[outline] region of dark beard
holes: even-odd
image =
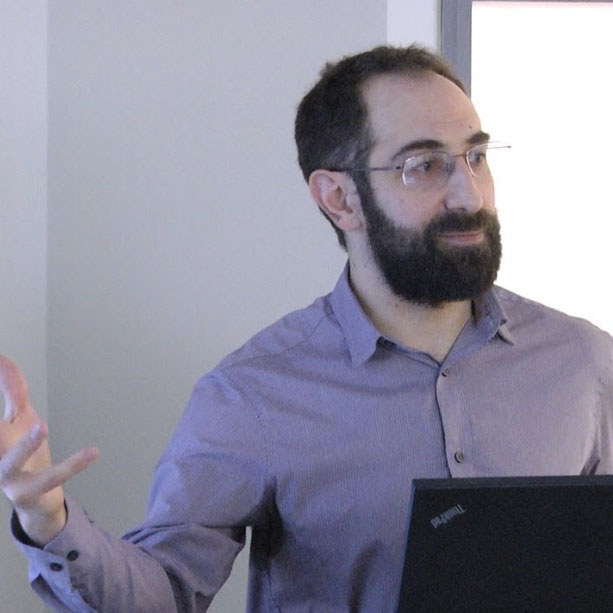
[[[485,210],[480,210],[473,215],[449,211],[438,216],[428,223],[422,231],[398,227],[390,220],[376,202],[368,180],[359,182],[358,189],[367,225],[367,236],[378,267],[389,287],[396,295],[416,304],[437,307],[446,302],[476,299],[492,287],[498,271],[502,254],[499,223],[495,215]],[[439,233],[444,232],[468,231],[483,230],[485,237],[479,244],[470,246],[442,245]]]

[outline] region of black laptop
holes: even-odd
[[[565,612],[613,612],[613,476],[446,479],[414,480],[404,571],[398,605],[398,612]]]

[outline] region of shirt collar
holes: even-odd
[[[330,297],[332,309],[340,325],[347,343],[353,366],[359,366],[369,360],[377,348],[378,343],[382,336],[363,310],[351,288],[349,280],[349,267],[347,263]],[[514,344],[514,339],[508,325],[508,318],[493,288],[476,301],[474,309],[475,325],[480,331],[490,339],[497,334],[505,341],[510,344]]]
[[[491,338],[497,334],[503,340],[511,345],[516,342],[510,328],[508,317],[497,295],[496,286],[485,294],[480,300],[475,302],[475,318],[477,327],[484,329],[489,331],[489,337]]]
[[[381,335],[363,310],[350,286],[349,277],[349,268],[347,264],[331,295],[331,305],[346,340],[353,366],[358,366],[366,362],[376,350],[378,341]]]

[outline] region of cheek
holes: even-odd
[[[434,194],[417,196],[410,194],[400,179],[399,184],[381,186],[377,186],[374,191],[375,198],[378,206],[388,218],[398,226],[406,228],[420,228],[424,226],[435,216],[441,213],[444,209],[444,200],[440,194]]]
[[[483,208],[490,211],[496,211],[495,200],[495,189],[492,181],[488,186],[484,187],[482,191],[483,203]]]
[[[421,197],[406,197],[399,203],[398,223],[406,228],[421,230],[427,226],[433,219],[441,215],[446,211],[444,198],[439,195],[434,194],[430,195],[424,195]]]

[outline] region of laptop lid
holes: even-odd
[[[463,479],[419,479],[414,481],[405,561],[398,607],[400,612],[537,611],[613,611],[613,476],[564,477],[479,478]]]

